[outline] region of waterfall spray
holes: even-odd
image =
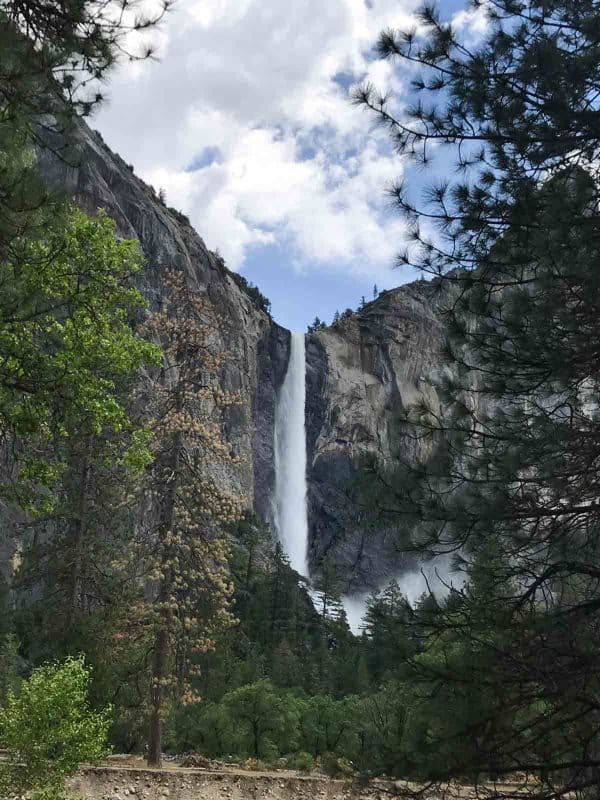
[[[277,402],[275,418],[275,504],[274,513],[276,530],[293,568],[302,575],[308,576],[307,552],[308,528],[306,494],[305,372],[305,338],[303,333],[292,333],[290,355],[287,372]]]

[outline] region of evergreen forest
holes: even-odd
[[[382,30],[373,56],[394,67],[407,89],[401,100],[364,82],[348,100],[364,110],[364,122],[386,130],[399,166],[418,165],[428,184],[416,192],[408,180],[388,187],[389,201],[406,226],[396,261],[429,281],[447,334],[436,389],[441,402],[419,401],[397,408],[398,439],[428,454],[420,459],[364,460],[349,491],[363,503],[373,529],[397,530],[396,548],[425,564],[450,563],[453,578],[410,603],[398,579],[369,594],[360,630],[352,632],[342,600],[348,584],[328,557],[313,565],[312,583],[293,569],[274,529],[221,480],[241,462],[227,435],[248,398],[220,380],[230,358],[217,333],[230,324],[175,264],[164,276],[160,302],[145,290],[146,257],[137,241],[119,236],[115,220],[49,187],[38,165],[44,156],[76,165],[75,133],[102,103],[121,61],[153,58],[146,37],[172,17],[170,0],[148,12],[131,0],[0,0],[0,752],[0,797],[62,798],[64,776],[112,751],[143,756],[152,768],[186,752],[249,768],[285,768],[365,781],[383,775],[430,787],[453,781],[482,787],[489,797],[597,798],[600,769],[600,9],[598,0],[471,0],[470,7],[486,17],[482,35],[473,42],[428,3],[419,9],[414,28]],[[270,303],[253,284],[241,276],[232,281],[265,316]],[[435,152],[449,165],[442,178],[429,167]],[[308,333],[318,335],[328,328],[317,316]],[[354,314],[350,309],[333,319],[337,329]]]

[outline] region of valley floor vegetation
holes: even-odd
[[[406,220],[410,241],[398,261],[430,274],[448,330],[447,352],[436,383],[441,402],[401,409],[399,442],[426,441],[430,456],[422,463],[365,464],[360,490],[383,526],[398,528],[398,546],[422,555],[451,557],[462,578],[442,601],[428,593],[412,608],[395,584],[369,598],[363,632],[353,636],[338,598],[344,587],[329,561],[317,565],[317,607],[264,525],[210,477],[237,459],[227,440],[227,421],[245,398],[222,391],[218,380],[229,354],[214,344],[217,325],[200,291],[175,270],[164,276],[164,303],[151,306],[138,290],[145,262],[137,244],[120,238],[113,222],[100,212],[91,217],[46,189],[37,172],[38,152],[62,144],[56,158],[77,159],[69,134],[102,99],[95,88],[133,41],[157,24],[168,7],[149,18],[135,13],[130,1],[109,7],[101,0],[62,2],[0,0],[0,395],[2,547],[7,556],[0,588],[0,745],[10,756],[0,772],[2,797],[14,793],[14,761],[24,764],[22,790],[60,797],[62,778],[82,760],[101,757],[106,743],[122,752],[143,751],[159,767],[163,751],[199,751],[210,756],[310,768],[317,758],[330,773],[390,774],[423,781],[485,781],[492,795],[511,795],[502,780],[516,773],[533,777],[529,791],[543,800],[596,797],[600,776],[600,426],[600,194],[600,13],[594,0],[475,0],[472,10],[487,15],[476,40],[442,20],[434,7],[424,7],[415,30],[383,32],[377,54],[396,63],[413,82],[402,107],[367,84],[355,91],[355,100],[388,129],[397,152],[427,166],[435,152],[454,155],[456,171],[432,183],[421,198],[400,182],[390,193]]]

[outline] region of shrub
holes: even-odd
[[[296,705],[288,693],[277,691],[269,681],[260,681],[229,692],[223,699],[223,705],[235,728],[239,751],[247,753],[255,758],[270,761],[275,760],[281,751],[288,752],[294,748],[298,724]]]
[[[333,753],[327,752],[322,755],[321,760],[321,767],[324,773],[330,777],[338,777],[351,775],[354,772],[351,764],[348,760]]]
[[[313,768],[314,764],[312,755],[304,751],[300,751],[293,754],[286,759],[286,766],[290,769],[297,770],[303,772],[310,772]]]
[[[28,794],[31,800],[61,800],[64,796],[64,779],[75,772],[82,762],[96,762],[107,755],[106,739],[110,723],[109,708],[100,713],[90,710],[87,696],[91,675],[82,658],[71,658],[60,664],[46,665],[38,668],[21,685],[18,692],[9,691],[5,708],[0,709],[0,746],[7,751],[7,762],[0,765],[0,797]]]

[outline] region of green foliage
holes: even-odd
[[[107,754],[105,743],[110,720],[110,709],[95,713],[89,708],[87,695],[91,674],[82,659],[69,659],[63,663],[39,667],[20,687],[17,693],[10,691],[4,708],[0,709],[0,745],[8,751],[8,762],[0,764],[0,797],[9,797],[27,792],[33,798],[44,800],[58,800],[64,797],[64,778],[75,772],[81,763],[98,761]]]
[[[235,282],[250,299],[256,308],[270,315],[271,303],[267,297],[263,295],[257,286],[250,282],[242,275],[238,273],[231,273],[231,276]]]
[[[75,4],[63,2],[51,10],[42,4],[24,5],[13,0],[5,0],[0,9],[0,52],[2,56],[3,89],[0,110],[12,119],[25,119],[32,129],[44,117],[45,128],[63,131],[75,116],[87,116],[102,100],[99,83],[113,66],[118,55],[128,51],[131,58],[145,58],[152,49],[131,50],[125,40],[134,31],[141,32],[155,26],[168,6],[167,2],[152,16],[140,13],[137,3],[117,2],[110,12],[100,0],[87,0]]]
[[[426,553],[454,553],[466,580],[441,608],[421,608],[411,623],[418,649],[406,662],[414,696],[399,759],[424,778],[507,775],[520,769],[532,775],[539,796],[586,796],[600,766],[597,660],[600,599],[598,533],[600,526],[596,464],[600,456],[598,399],[600,388],[595,342],[599,335],[600,272],[600,106],[596,89],[600,75],[600,32],[596,2],[494,0],[480,6],[489,24],[474,45],[428,4],[421,9],[419,29],[382,32],[378,45],[381,57],[399,61],[414,74],[414,100],[401,118],[394,118],[390,100],[368,85],[357,91],[356,99],[385,123],[398,150],[427,164],[434,150],[455,158],[456,173],[443,182],[434,177],[422,200],[400,182],[392,192],[411,229],[411,240],[398,260],[432,274],[447,327],[446,373],[437,383],[438,401],[417,403],[404,417],[404,432],[425,457],[385,478],[390,491],[382,505],[399,509],[399,524],[412,520],[414,546]]]
[[[339,778],[352,774],[352,766],[345,758],[334,753],[324,753],[321,759],[321,767],[327,776],[334,778]]]
[[[243,752],[257,759],[272,760],[277,754],[294,749],[299,709],[298,702],[292,695],[276,691],[268,681],[262,681],[237,689],[225,695],[222,702],[230,717],[236,726],[235,737]]]
[[[326,328],[326,323],[320,319],[317,315],[312,323],[307,326],[307,333],[317,332]]]
[[[368,601],[364,621],[368,644],[367,649],[367,661],[371,674],[378,680],[386,679],[398,669],[398,665],[402,663],[415,648],[415,642],[411,640],[409,624],[412,619],[413,612],[407,600],[403,595],[397,582],[393,580],[383,592],[371,596]]]
[[[15,689],[18,682],[19,669],[21,661],[18,651],[18,641],[14,633],[7,633],[0,636],[0,704],[4,703],[8,694],[11,690]]]
[[[326,752],[333,752],[339,748],[350,722],[349,706],[346,702],[338,700],[326,695],[316,695],[306,700],[300,719],[300,731],[302,746],[316,757]]]
[[[286,765],[288,769],[297,770],[301,772],[310,772],[314,767],[314,760],[310,753],[304,751],[300,751],[290,756],[286,761]]]
[[[30,445],[20,470],[20,482],[3,485],[2,493],[35,511],[33,491],[39,485],[53,486],[59,478],[65,463],[45,455],[48,442],[55,441],[54,456],[75,430],[97,436],[107,430],[118,434],[130,425],[120,392],[122,382],[136,373],[143,362],[157,363],[158,350],[132,333],[131,320],[145,306],[140,294],[129,283],[141,266],[141,255],[136,242],[116,240],[114,224],[102,213],[94,220],[75,210],[70,210],[65,218],[48,227],[43,238],[17,238],[0,265],[1,300],[0,305],[0,355],[3,367],[0,382],[0,416],[4,428]],[[138,465],[144,462],[142,435],[135,434],[129,456]]]

